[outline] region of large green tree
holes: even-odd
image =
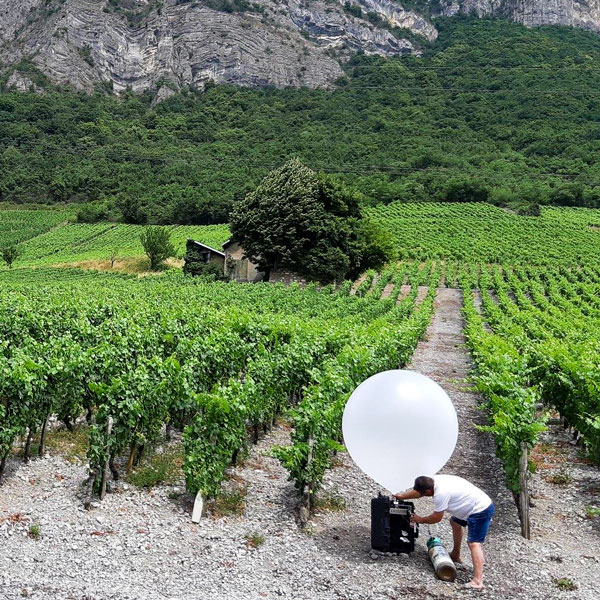
[[[333,180],[318,174],[304,165],[296,158],[267,175],[255,190],[234,204],[231,219],[232,238],[241,243],[245,255],[259,266],[268,279],[272,270],[289,269],[315,280],[326,282],[356,277],[362,269],[381,266],[390,253],[383,237],[373,224],[368,222],[361,216],[359,195]]]

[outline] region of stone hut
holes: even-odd
[[[254,282],[263,281],[264,273],[258,270],[256,264],[243,257],[243,249],[239,243],[228,239],[223,245],[223,249],[225,254],[225,261],[224,272],[226,276],[237,281]]]
[[[258,270],[257,265],[243,256],[243,249],[239,243],[231,240],[226,241],[223,245],[221,251],[197,241],[189,239],[187,242],[184,271],[196,275],[202,272],[201,264],[214,263],[221,269],[225,277],[232,280],[243,282],[257,282],[264,280],[264,273]],[[285,284],[296,283],[306,285],[306,280],[297,274],[287,270],[273,270],[270,275],[269,282],[280,282]]]

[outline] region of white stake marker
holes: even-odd
[[[201,493],[202,492],[198,492],[195,499],[192,516],[192,522],[199,523],[201,518],[203,507],[203,499]]]

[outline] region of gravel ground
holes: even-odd
[[[465,476],[488,491],[499,507],[486,545],[486,589],[481,593],[461,589],[460,584],[470,580],[470,570],[459,572],[458,584],[436,581],[425,551],[426,528],[422,528],[416,551],[410,556],[372,558],[369,545],[370,499],[380,491],[377,485],[360,472],[345,453],[340,455],[336,467],[327,473],[322,497],[346,500],[346,510],[317,513],[304,533],[298,530],[294,518],[295,493],[278,461],[269,455],[273,444],[286,444],[290,434],[283,426],[275,429],[255,447],[243,465],[232,470],[228,486],[247,486],[245,514],[218,518],[207,516],[197,526],[190,521],[192,498],[185,493],[173,500],[183,486],[163,486],[149,492],[121,484],[98,508],[85,512],[79,493],[86,474],[84,465],[74,465],[55,455],[26,464],[11,461],[5,483],[0,488],[0,599],[23,597],[92,600],[225,599],[265,599],[374,600],[409,598],[451,598],[471,596],[524,599],[560,598],[597,599],[599,519],[585,519],[585,506],[599,504],[598,469],[581,460],[561,427],[547,434],[548,441],[534,457],[540,466],[534,478],[533,541],[521,539],[515,506],[502,481],[501,469],[493,456],[493,442],[471,425],[484,417],[476,407],[478,398],[464,381],[470,366],[461,335],[460,291],[442,288],[438,294],[438,309],[425,340],[419,346],[410,367],[434,378],[447,389],[459,412],[460,435],[457,451],[444,471]],[[573,481],[563,487],[548,482],[553,473],[566,473]],[[578,589],[563,591],[554,581],[569,577]],[[258,548],[250,548],[246,537],[254,534],[265,539]],[[450,539],[450,528],[446,521],[437,529],[447,543]],[[418,500],[418,511],[422,514],[431,509],[430,500]],[[40,535],[37,540],[28,535],[31,524],[39,524]]]

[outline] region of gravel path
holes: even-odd
[[[295,492],[279,462],[269,455],[273,444],[288,444],[289,430],[279,426],[256,445],[243,465],[231,470],[228,487],[246,488],[246,507],[243,515],[217,518],[207,516],[198,526],[190,522],[192,499],[187,493],[176,498],[184,485],[159,487],[149,492],[121,484],[97,509],[84,511],[78,494],[85,475],[85,465],[70,464],[58,455],[33,461],[27,465],[11,460],[6,481],[0,488],[0,599],[24,597],[89,600],[262,599],[291,598],[299,600],[382,600],[410,598],[461,598],[478,593],[461,590],[460,584],[469,580],[469,572],[460,572],[458,585],[435,580],[424,547],[427,529],[423,529],[415,552],[410,556],[371,558],[369,505],[380,488],[358,470],[344,452],[326,476],[321,496],[335,503],[345,498],[346,510],[317,513],[304,533],[299,531],[294,520]],[[434,378],[447,389],[459,412],[460,437],[457,451],[445,470],[467,477],[491,493],[499,507],[487,545],[486,590],[478,596],[497,599],[596,598],[598,520],[582,519],[583,506],[598,500],[597,469],[580,460],[563,430],[548,433],[548,443],[542,449],[543,467],[534,479],[533,542],[521,539],[514,505],[502,482],[501,469],[494,458],[491,439],[471,426],[482,418],[477,395],[468,390],[469,358],[462,344],[459,291],[445,288],[438,290],[438,309],[424,341],[418,345],[411,367]],[[567,465],[574,484],[560,489],[547,481],[551,473],[564,470]],[[553,579],[571,578],[578,587],[577,591],[561,591]],[[40,526],[39,540],[27,535],[33,523]],[[447,542],[451,533],[446,521],[438,529]],[[265,540],[257,549],[248,545],[251,535]],[[418,509],[422,514],[430,508],[429,500],[419,500]]]

